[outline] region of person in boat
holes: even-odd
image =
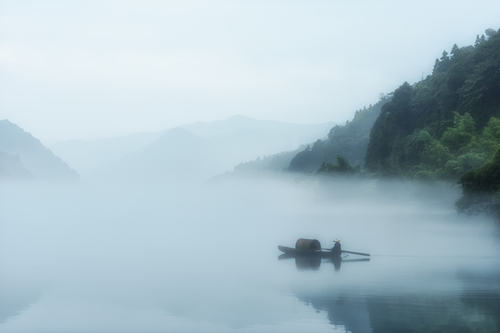
[[[340,256],[342,251],[341,249],[341,245],[339,240],[334,240],[335,243],[332,249],[331,250],[332,255],[335,256]]]

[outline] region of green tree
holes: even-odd
[[[484,128],[481,135],[478,140],[478,144],[479,148],[483,150],[491,157],[496,151],[500,149],[500,118],[492,117]]]
[[[435,170],[437,170],[444,167],[447,161],[450,159],[451,155],[447,147],[443,145],[440,141],[433,139],[427,143],[421,155],[421,162],[429,168]]]
[[[343,157],[338,155],[336,158],[337,160],[337,164],[335,165],[330,163],[324,162],[318,170],[318,173],[340,173],[345,174],[358,172],[359,171],[359,167],[354,167],[349,163],[347,159]]]
[[[485,30],[485,36],[486,34],[487,38],[490,38],[496,35],[497,33],[498,32],[493,29],[489,28]]]
[[[441,140],[446,147],[452,152],[458,152],[467,146],[471,141],[475,135],[476,131],[476,126],[474,120],[469,113],[464,114],[463,116],[455,112],[454,126],[446,129],[441,138]]]
[[[496,152],[496,153],[492,161],[477,169],[469,172],[462,176],[460,180],[461,183],[465,192],[496,192],[500,190],[500,150]]]

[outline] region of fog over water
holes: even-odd
[[[221,178],[201,185],[126,183],[115,184],[86,181],[62,185],[26,184],[1,185],[0,194],[0,332],[276,332],[387,331],[391,328],[425,330],[426,326],[453,329],[459,326],[474,330],[495,329],[500,305],[500,259],[496,256],[500,246],[498,228],[488,216],[459,215],[453,204],[460,194],[459,188],[449,184],[432,184],[364,179],[327,179],[293,176],[234,177]],[[349,262],[350,256],[339,265],[324,259],[320,262],[301,262],[294,259],[279,260],[278,244],[293,246],[298,237],[318,238],[324,247],[331,247],[333,239],[341,239],[345,249],[372,253],[371,261]]]

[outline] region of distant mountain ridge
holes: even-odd
[[[111,139],[105,139],[114,144],[108,146],[120,146],[120,152],[111,158],[103,158],[100,166],[94,169],[94,173],[102,176],[107,175],[111,177],[126,177],[133,176],[154,178],[159,177],[177,177],[205,179],[230,170],[239,163],[252,160],[279,152],[293,150],[319,136],[325,136],[332,123],[314,124],[298,124],[275,121],[259,120],[241,116],[234,116],[227,119],[207,122],[197,122],[160,132],[148,133],[138,142],[133,136]],[[56,152],[71,162],[75,161],[74,165],[84,165],[77,162],[86,158],[89,152],[103,147],[100,139],[92,142],[66,143],[54,145]],[[105,156],[106,148],[100,151]]]
[[[58,142],[51,145],[51,149],[59,156],[69,163],[75,168],[82,177],[90,175],[97,170],[107,166],[131,153],[141,149],[161,136],[163,133],[151,132],[146,132],[142,133],[138,133],[116,137],[87,140],[70,140]]]
[[[0,172],[3,172],[5,176],[9,175],[14,178],[31,176],[36,179],[74,179],[78,178],[78,174],[73,170],[63,161],[42,144],[39,140],[15,124],[7,120],[0,120],[0,157]]]

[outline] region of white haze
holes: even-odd
[[[196,121],[223,119],[237,113],[255,118],[308,123],[333,121],[340,123],[351,118],[356,109],[377,101],[379,94],[391,92],[404,81],[414,82],[431,72],[435,58],[455,43],[461,46],[472,44],[476,35],[488,28],[499,29],[500,2],[496,0],[462,1],[374,1],[276,0],[260,1],[218,0],[211,1],[193,0],[111,0],[63,1],[1,0],[0,8],[0,119],[6,118],[29,130],[44,142],[74,139],[87,139],[161,130]]]
[[[351,179],[344,180],[289,176],[251,178],[230,177],[203,185],[179,183],[160,184],[94,183],[83,182],[69,185],[19,184],[5,185],[0,188],[0,299],[0,331],[7,332],[301,332],[305,330],[319,332],[343,331],[353,323],[333,327],[328,313],[315,306],[317,300],[341,297],[347,305],[379,297],[391,301],[409,295],[421,299],[427,295],[441,297],[460,296],[470,290],[488,292],[499,287],[489,277],[499,280],[498,241],[496,229],[489,217],[459,215],[453,206],[460,193],[455,186],[447,184],[417,184],[409,182]],[[278,260],[277,244],[292,246],[298,237],[317,237],[326,248],[333,239],[341,238],[345,249],[372,253],[371,262],[344,263],[338,272],[330,262],[323,263],[318,271],[298,271],[293,260]],[[369,311],[359,306],[352,309],[359,327],[370,328]],[[430,305],[429,311],[442,311]],[[469,276],[473,285],[462,277]]]

